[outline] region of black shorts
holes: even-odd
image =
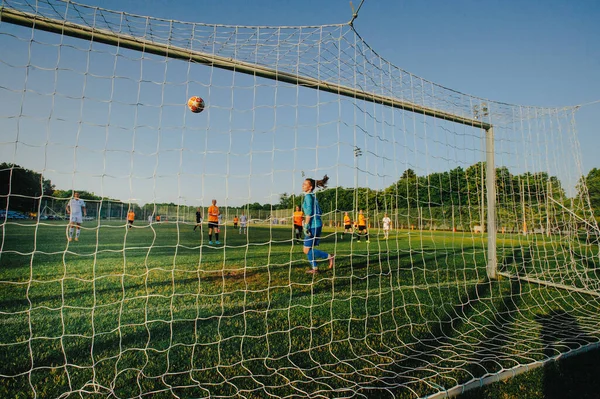
[[[129,220],[128,223],[131,225],[133,225],[134,220],[133,222],[133,220]]]
[[[208,222],[208,228],[218,229],[219,225],[218,226],[218,222]]]
[[[296,229],[300,232],[304,231],[303,230],[303,226],[295,224],[294,223],[294,227],[295,231]]]
[[[359,225],[358,228],[359,232],[360,231],[366,230],[366,226],[363,226]]]
[[[233,227],[234,225],[234,228],[237,228],[238,227],[238,223],[234,223]]]
[[[345,226],[344,224],[344,229],[348,230],[351,229],[351,224],[346,224]]]

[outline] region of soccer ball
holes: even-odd
[[[188,108],[194,113],[199,113],[203,111],[205,106],[204,100],[200,97],[196,96],[191,96],[193,97],[190,97],[187,103]]]

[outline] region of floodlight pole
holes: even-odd
[[[358,158],[363,155],[362,154],[362,150],[357,146],[355,146],[354,149],[355,171],[355,202],[356,212],[354,217],[358,219],[359,206],[358,201],[359,195],[358,190],[359,192],[358,181]]]
[[[495,174],[494,147],[494,136],[493,127],[490,126],[485,132],[486,144],[486,169],[487,203],[487,221],[488,243],[488,260],[486,270],[488,279],[496,279],[497,275],[497,267],[496,238],[497,234],[496,223],[496,197]]]

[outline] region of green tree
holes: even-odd
[[[280,194],[280,198],[278,206],[281,209],[292,209],[294,206],[294,195],[289,195],[286,193]]]
[[[483,201],[485,201],[485,174],[486,162],[479,162],[468,167],[465,172],[466,190],[467,201],[464,203],[481,206],[482,196],[483,194]]]
[[[451,170],[448,175],[450,191],[450,202],[452,205],[465,204],[467,203],[467,187],[465,170],[460,166],[456,168]]]
[[[255,203],[249,204],[246,206],[245,207],[250,210],[262,210],[263,208],[263,207],[260,203],[256,202]]]
[[[578,197],[585,197],[586,193],[589,197],[590,203],[596,214],[600,213],[600,169],[596,168],[592,168],[585,177],[582,176],[579,180],[577,187]]]
[[[28,212],[37,212],[40,205],[40,201],[43,196],[52,196],[54,188],[50,180],[44,179],[42,175],[38,173],[15,164],[4,163],[0,163],[0,208]]]
[[[396,183],[384,190],[384,195],[387,197],[385,202],[391,204],[392,207],[399,208],[413,208],[419,206],[419,178],[412,169],[407,169]]]

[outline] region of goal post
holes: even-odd
[[[496,168],[494,160],[494,151],[495,153],[493,127],[490,127],[485,130],[486,154],[485,152],[486,166],[487,218],[488,252],[487,277],[495,280],[497,272],[497,259],[496,236],[497,232],[496,223],[496,173],[495,175]]]

